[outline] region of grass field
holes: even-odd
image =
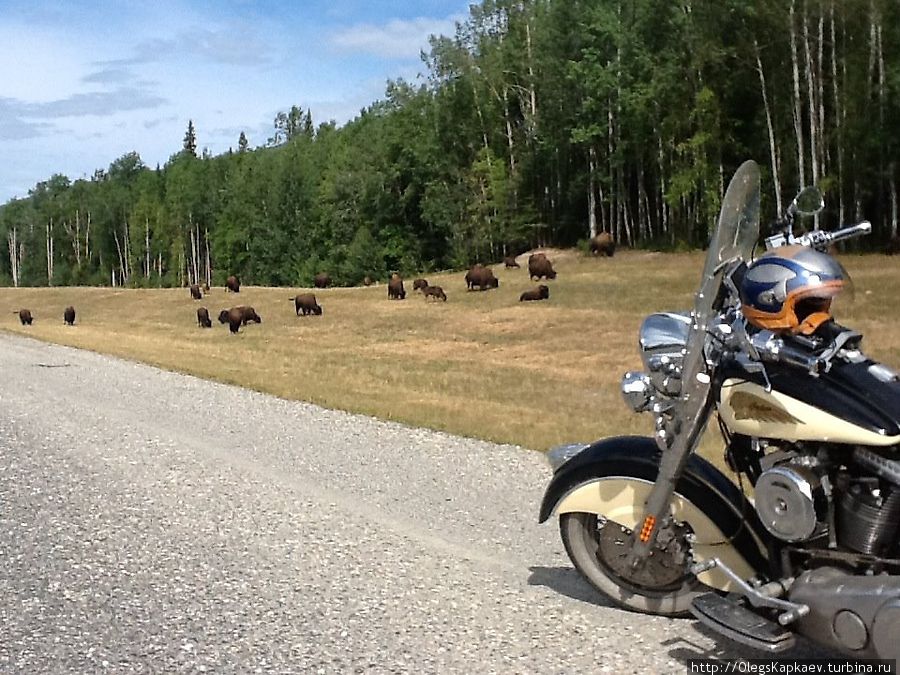
[[[641,368],[636,335],[642,318],[651,311],[688,308],[703,259],[702,253],[670,254],[625,251],[610,259],[588,258],[569,250],[550,254],[559,275],[550,285],[550,301],[518,303],[519,293],[534,286],[525,269],[494,268],[501,287],[487,292],[467,292],[462,272],[427,276],[430,282],[444,287],[448,302],[426,302],[406,280],[407,300],[388,301],[385,284],[366,288],[314,290],[325,313],[320,317],[296,317],[291,297],[302,289],[243,287],[237,296],[216,287],[200,301],[193,301],[187,289],[131,290],[104,288],[0,289],[0,329],[44,340],[102,352],[269,393],[402,422],[542,450],[557,444],[625,433],[650,433],[651,417],[630,412],[620,398],[619,381],[624,370]],[[855,281],[855,299],[838,310],[839,320],[864,332],[867,352],[891,365],[900,366],[900,318],[892,301],[900,297],[900,257],[842,256]],[[262,317],[262,325],[250,324],[235,336],[215,320],[219,310],[240,304],[252,305]],[[196,307],[208,306],[215,326],[207,331],[197,327]],[[63,326],[62,310],[71,303],[78,312],[75,327]],[[36,319],[31,327],[21,326],[14,310],[29,308]]]

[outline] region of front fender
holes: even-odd
[[[617,523],[633,528],[643,515],[644,503],[658,474],[661,453],[652,438],[629,436],[601,440],[581,451],[557,469],[545,493],[538,522],[545,522],[551,515],[577,511],[615,517]],[[733,483],[709,462],[692,454],[677,486],[671,509],[676,519],[690,521],[698,541],[693,547],[695,562],[718,556],[743,577],[771,571],[766,554],[768,535],[759,522],[755,509]],[[717,573],[701,580],[717,588],[728,588],[722,575]]]

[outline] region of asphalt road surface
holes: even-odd
[[[626,612],[608,605],[570,567],[555,524],[537,525],[536,515],[549,470],[540,454],[319,408],[91,353],[0,335],[0,672],[19,673],[354,673],[683,673],[687,657],[759,657],[755,652],[716,639],[692,621],[665,619]],[[805,646],[793,656],[817,655]]]

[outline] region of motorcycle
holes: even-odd
[[[692,615],[720,635],[772,654],[794,646],[797,634],[857,657],[900,659],[900,422],[900,378],[892,369],[867,357],[861,349],[861,334],[838,324],[829,313],[829,301],[850,277],[826,252],[831,243],[872,230],[867,222],[830,233],[818,230],[796,237],[792,228],[797,215],[816,215],[825,205],[816,187],[802,190],[766,240],[767,254],[752,258],[759,238],[760,168],[750,160],[739,168],[726,191],[691,312],[653,313],[643,321],[638,342],[645,371],[625,373],[621,392],[632,410],[655,416],[654,437],[611,437],[589,445],[565,445],[547,453],[554,472],[541,504],[540,523],[556,515],[567,554],[583,577],[617,605],[635,611],[675,617]],[[695,452],[705,428],[713,420],[718,422],[733,480]],[[818,299],[799,314],[805,292],[818,287]],[[798,314],[785,325],[786,306]]]

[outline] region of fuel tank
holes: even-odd
[[[758,437],[883,446],[900,446],[900,377],[885,366],[864,357],[852,362],[834,359],[829,370],[816,376],[794,366],[766,363],[766,372],[772,390],[767,390],[764,378],[759,374],[750,375],[735,366],[724,368],[717,411],[731,432]]]

